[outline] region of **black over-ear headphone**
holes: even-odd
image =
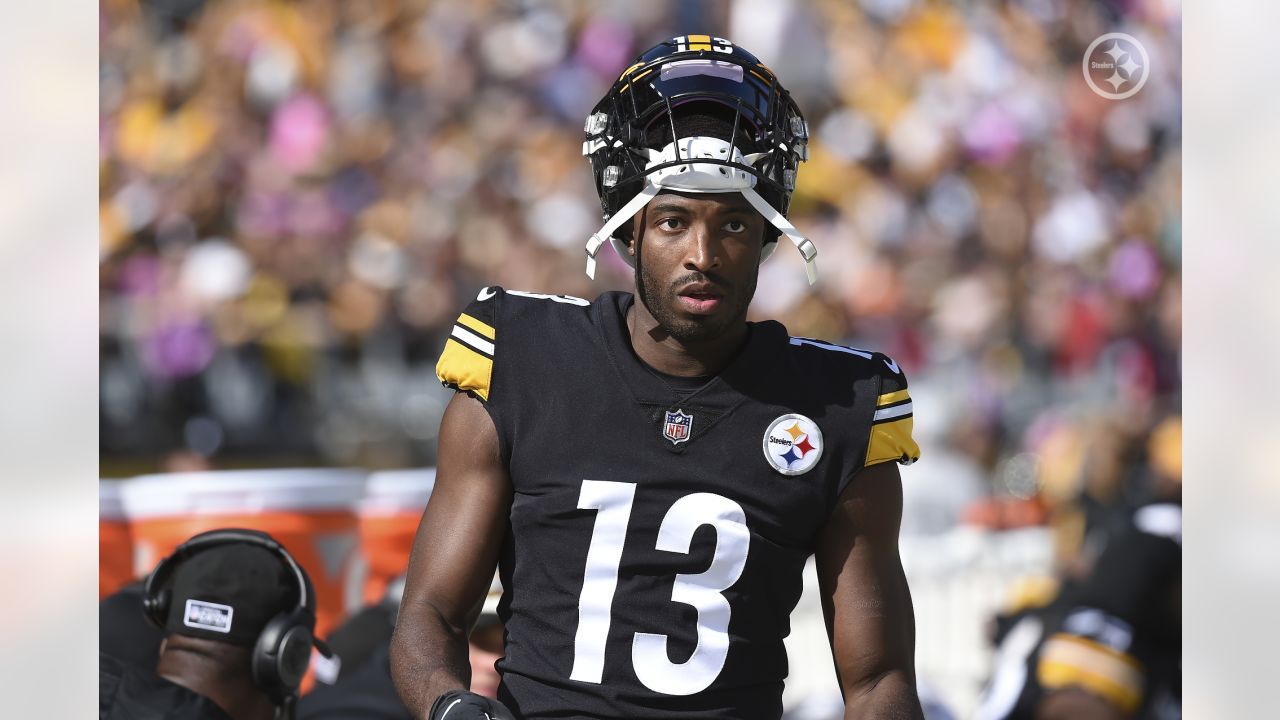
[[[306,575],[292,556],[276,541],[267,534],[247,529],[222,529],[202,533],[190,538],[158,564],[146,581],[143,596],[144,611],[151,622],[164,629],[172,600],[171,578],[177,567],[194,555],[212,547],[230,544],[248,544],[264,548],[276,554],[293,573],[298,591],[298,602],[292,610],[276,614],[262,629],[252,651],[251,672],[256,686],[269,696],[276,705],[291,705],[309,665],[311,648],[315,646],[326,656],[332,655],[325,644],[313,637],[316,619],[314,592]]]

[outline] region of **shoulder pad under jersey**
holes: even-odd
[[[877,395],[865,457],[864,466],[893,461],[908,465],[919,459],[920,450],[913,438],[913,406],[905,375],[895,361],[882,353],[848,347],[810,338],[790,337],[789,344],[829,352],[830,358],[843,360],[842,365],[848,365],[850,380],[860,383],[870,376],[876,379]]]
[[[546,313],[553,308],[590,307],[590,301],[570,296],[536,293],[504,289],[498,286],[490,286],[482,289],[457,318],[436,367],[437,376],[445,386],[471,394],[485,402],[490,400],[493,378],[493,364],[505,342],[506,356],[520,351],[512,349],[528,345],[530,319],[547,317]],[[516,331],[525,336],[512,335]],[[503,318],[509,320],[504,327]]]
[[[477,296],[459,315],[446,342],[436,366],[437,377],[445,386],[471,394],[486,402],[489,398],[493,369],[493,363],[497,346],[498,305],[504,292],[502,288],[494,286],[482,289]]]
[[[872,426],[865,463],[868,466],[882,462],[895,461],[905,465],[912,463],[919,459],[920,450],[913,437],[913,405],[905,375],[895,361],[878,351],[871,362],[880,377],[880,388],[872,421]]]

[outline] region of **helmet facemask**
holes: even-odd
[[[788,236],[804,256],[809,283],[814,283],[816,248],[785,217],[799,162],[807,157],[807,126],[793,102],[768,70],[742,49],[708,51],[670,51],[676,41],[668,41],[643,54],[642,61],[630,67],[588,117],[583,152],[591,160],[606,223],[587,243],[587,274],[594,279],[596,253],[610,239],[621,257],[634,268],[634,262],[616,232],[662,189],[696,193],[738,192],[779,232]],[[762,263],[776,246],[776,235],[767,239],[761,253]]]

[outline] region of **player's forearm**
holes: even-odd
[[[433,703],[441,694],[454,689],[468,689],[470,682],[470,667],[468,656],[466,632],[450,625],[432,608],[402,606],[393,636],[390,655],[391,674],[396,690],[415,719],[426,719]]]
[[[923,712],[910,673],[903,671],[890,671],[846,692],[844,720],[923,720]]]

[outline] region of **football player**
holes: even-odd
[[[1044,608],[1030,610],[1008,620],[1000,638],[993,675],[976,716],[978,720],[1051,720],[1080,717],[1114,719],[1166,720],[1181,717],[1181,508],[1175,503],[1158,503],[1142,506],[1133,516],[1133,525],[1106,546],[1091,573],[1081,583],[1065,585],[1060,595]]]
[[[802,252],[812,282],[816,249],[785,217],[798,165],[807,156],[808,129],[802,115],[773,73],[748,52],[720,38],[691,35],[661,43],[638,57],[587,118],[584,151],[592,166],[607,222],[587,245],[589,275],[606,240],[635,271],[635,293],[604,293],[594,301],[485,287],[459,317],[436,368],[441,381],[457,390],[441,422],[437,484],[416,538],[391,656],[393,678],[408,707],[421,718],[779,718],[787,665],[784,644],[807,558],[815,554],[835,663],[850,718],[921,718],[915,687],[913,610],[897,548],[902,486],[897,466],[918,459],[907,382],[897,363],[882,354],[789,335],[780,323],[746,321],[759,269],[783,235]],[[505,592],[498,609],[507,629],[497,702],[468,692],[467,630],[497,564]]]
[[[1052,720],[1081,717],[1114,719],[1169,720],[1181,717],[1181,556],[1182,526],[1181,497],[1181,420],[1175,416],[1160,423],[1148,442],[1153,496],[1134,511],[1123,529],[1107,541],[1085,577],[1064,583],[1060,592],[1049,604],[1001,619],[994,672],[975,718],[979,720]]]

